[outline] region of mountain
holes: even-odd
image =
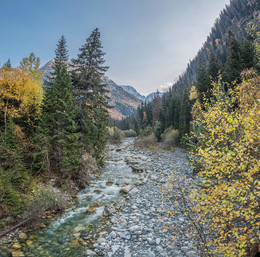
[[[108,77],[107,76],[103,76],[103,80],[106,85],[107,85],[107,89],[110,91],[107,95],[111,98],[108,101],[111,106],[115,106],[111,109],[109,109],[109,111],[111,118],[118,120],[120,120],[129,116],[135,113],[138,107],[141,103],[142,101],[134,95],[125,91],[122,87],[118,85]]]
[[[127,92],[133,95],[139,99],[144,102],[146,101],[146,97],[145,96],[140,94],[134,87],[127,85],[121,85],[122,88]]]
[[[146,103],[150,102],[154,99],[157,94],[159,94],[160,97],[164,94],[160,92],[153,92],[151,93],[147,96],[141,95],[134,87],[127,85],[121,85],[122,88],[127,92],[133,95],[142,101],[142,102],[146,102]]]
[[[108,101],[111,106],[113,106],[113,108],[109,109],[109,113],[111,117],[112,118],[118,120],[124,119],[125,118],[135,113],[138,107],[141,103],[144,100],[142,100],[134,95],[138,95],[142,96],[133,88],[134,87],[128,86],[131,87],[133,92],[137,92],[134,94],[132,94],[125,90],[124,89],[123,87],[118,85],[108,77],[107,76],[103,76],[102,78],[104,83],[107,85],[107,89],[110,91],[108,95],[110,99]],[[53,70],[52,65],[53,67],[54,61],[54,60],[49,61],[49,62],[42,66],[40,70],[44,73],[44,80],[48,80]],[[145,96],[143,96],[144,98],[145,100]]]

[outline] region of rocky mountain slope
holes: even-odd
[[[134,87],[127,85],[121,85],[122,88],[127,92],[135,96],[143,102],[147,102],[147,103],[152,101],[154,99],[157,94],[157,92],[153,92],[146,96],[142,95],[138,92],[137,91]],[[163,94],[164,93],[158,92],[159,96],[162,96]]]
[[[121,120],[135,113],[139,105],[143,102],[148,102],[152,101],[156,93],[155,92],[148,95],[147,97],[140,94],[134,87],[130,86],[122,86],[118,85],[112,80],[108,76],[103,76],[103,80],[107,87],[110,92],[108,93],[110,105],[114,107],[108,110],[112,119]],[[53,59],[40,68],[43,73],[44,71],[44,80],[48,80],[53,70],[52,65],[53,67],[54,60]]]

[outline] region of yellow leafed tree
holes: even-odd
[[[0,69],[0,116],[6,126],[7,118],[14,118],[22,116],[20,115],[26,114],[30,111],[30,107],[35,106],[39,106],[41,103],[43,95],[42,87],[42,83],[41,83],[33,77],[33,74],[25,68],[8,68],[4,67]]]
[[[204,168],[197,174],[203,178],[203,180],[200,190],[192,192],[191,197],[196,204],[194,206],[192,210],[197,218],[195,222],[206,226],[207,234],[215,235],[211,238],[208,238],[206,248],[211,249],[214,256],[219,254],[227,256],[245,256],[254,251],[259,245],[259,233],[260,217],[259,200],[260,185],[259,181],[260,153],[259,149],[260,135],[260,77],[252,71],[248,71],[243,74],[243,82],[227,94],[221,81],[214,85],[212,100],[205,104],[205,110],[201,111],[201,116],[193,121],[201,126],[200,134],[194,134],[195,139],[199,144],[193,155],[198,162],[198,159]]]

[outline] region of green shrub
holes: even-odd
[[[146,148],[151,149],[155,149],[157,142],[155,135],[153,133],[147,136],[137,138],[134,143],[136,147]]]
[[[149,125],[144,128],[146,129],[141,130],[140,135],[141,137],[145,137],[151,135],[153,132],[153,128]]]
[[[158,141],[162,140],[161,139],[161,135],[163,132],[163,126],[161,122],[160,121],[156,121],[154,128],[154,133]]]
[[[62,191],[57,188],[53,187],[54,186],[50,183],[46,184],[41,184],[35,185],[33,189],[32,190],[32,195],[28,201],[28,206],[26,210],[22,215],[24,219],[31,218],[35,218],[39,217],[44,214],[47,210],[54,210],[58,211],[63,210],[66,208],[67,203],[67,199],[65,195]]]
[[[123,132],[125,137],[136,137],[137,135],[135,131],[131,129],[129,130],[124,130]]]

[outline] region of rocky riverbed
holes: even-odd
[[[189,227],[189,222],[186,217],[179,214],[175,216],[168,215],[169,205],[164,206],[162,201],[163,195],[162,188],[168,180],[169,174],[173,175],[172,171],[175,171],[174,176],[178,176],[179,182],[181,181],[183,185],[188,181],[193,182],[192,168],[190,167],[186,157],[187,153],[183,149],[177,148],[174,153],[169,151],[164,151],[160,149],[156,151],[146,150],[134,147],[133,142],[129,140],[129,143],[120,147],[117,151],[125,152],[125,161],[132,167],[134,172],[138,172],[139,176],[134,183],[136,187],[127,193],[125,204],[121,211],[113,214],[110,220],[112,224],[111,231],[108,235],[101,235],[94,246],[94,251],[87,251],[89,256],[94,256],[96,252],[105,256],[122,257],[139,257],[170,256],[175,257],[182,256],[193,257],[197,256],[194,242],[187,235]],[[170,229],[174,223],[178,234],[182,234],[182,238],[173,246],[172,239],[175,236]],[[173,205],[169,208],[175,209]]]
[[[90,186],[81,192],[73,207],[59,217],[54,217],[44,223],[42,227],[36,230],[26,231],[22,238],[17,237],[9,242],[9,249],[16,254],[12,256],[40,256],[56,257],[67,256],[76,257],[85,256],[128,257],[141,256],[149,257],[158,256],[176,257],[180,256],[197,257],[195,242],[188,234],[190,224],[186,217],[180,212],[170,216],[168,212],[179,208],[172,198],[170,203],[161,200],[166,198],[161,187],[168,186],[167,180],[171,176],[182,185],[195,184],[196,182],[186,157],[187,153],[182,149],[176,148],[175,152],[165,151],[159,148],[155,151],[135,147],[132,139],[127,139],[119,146],[109,145],[106,160],[106,166],[100,177],[92,182]],[[172,238],[178,234],[177,244],[173,244]],[[188,193],[189,186],[183,190]],[[174,226],[176,230],[170,230]]]

